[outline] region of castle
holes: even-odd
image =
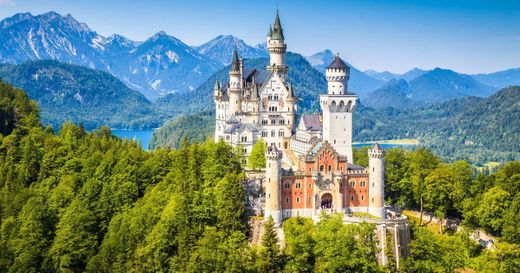
[[[265,197],[263,212],[265,219],[272,217],[276,225],[280,226],[284,219],[296,216],[309,217],[318,222],[321,213],[343,213],[345,223],[371,222],[375,224],[381,248],[378,259],[385,266],[385,245],[388,234],[393,238],[395,257],[406,256],[409,227],[406,218],[398,216],[384,207],[385,152],[377,143],[368,151],[369,163],[368,168],[354,164],[352,142],[352,114],[355,110],[357,96],[348,90],[348,81],[350,77],[350,68],[338,55],[326,69],[326,77],[328,85],[326,94],[321,94],[319,100],[323,115],[302,115],[297,127],[295,122],[297,99],[287,78],[288,68],[285,61],[286,45],[278,11],[273,26],[269,28],[267,39],[270,61],[267,70],[247,69],[235,50],[229,74],[229,83],[215,82],[214,97],[216,108],[215,140],[222,140],[234,146],[241,146],[246,157],[258,139],[262,138],[267,144],[265,178],[263,182]]]

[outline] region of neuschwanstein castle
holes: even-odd
[[[297,98],[287,76],[289,68],[285,62],[286,46],[284,32],[277,12],[273,26],[269,28],[267,39],[270,61],[265,70],[251,69],[244,67],[244,63],[235,50],[227,83],[215,82],[214,93],[216,113],[215,140],[221,139],[234,146],[241,146],[247,156],[256,142],[261,137],[267,144],[265,178],[263,184],[265,193],[264,218],[272,217],[278,226],[285,218],[297,216],[309,217],[318,221],[321,212],[337,212],[345,214],[344,221],[349,223],[370,222],[375,223],[382,250],[389,232],[396,243],[394,250],[397,257],[406,256],[406,249],[400,245],[407,245],[408,225],[406,218],[398,217],[384,207],[384,175],[385,171],[384,156],[385,152],[377,143],[368,151],[369,161],[368,168],[354,164],[352,146],[352,114],[355,109],[357,96],[348,89],[348,82],[350,75],[350,68],[338,55],[326,69],[327,92],[319,97],[322,115],[302,115],[296,125]],[[379,260],[385,265],[385,253],[381,250]],[[369,217],[362,217],[358,215],[372,215]]]

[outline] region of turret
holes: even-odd
[[[328,84],[328,93],[333,95],[338,94],[342,95],[347,93],[348,89],[347,85],[350,75],[350,66],[349,68],[337,54],[333,61],[330,65],[326,67],[326,77]]]
[[[242,90],[241,85],[241,77],[240,65],[236,48],[233,53],[233,58],[230,71],[229,72],[229,86],[228,90],[229,100],[229,112],[233,115],[237,115],[241,110],[241,94]]]
[[[287,67],[285,61],[286,48],[285,40],[281,23],[278,10],[276,16],[272,30],[271,26],[268,33],[267,42],[267,46],[269,51],[270,57],[270,64],[268,67],[269,70],[272,70],[279,74],[282,79],[286,78],[287,71]]]
[[[368,150],[369,162],[369,206],[368,204],[369,213],[373,215],[378,217],[385,218],[384,207],[384,191],[385,169],[385,165],[384,158],[385,150],[381,148],[379,144],[375,143],[372,148]]]
[[[266,155],[266,172],[265,195],[265,204],[264,219],[267,220],[271,216],[274,221],[276,226],[280,226],[282,219],[281,196],[280,192],[281,186],[281,165],[282,153],[277,148],[274,143],[267,148]]]
[[[220,85],[218,81],[218,79],[215,80],[214,89],[214,96],[215,98],[219,98],[221,95],[220,91],[221,91]]]
[[[352,138],[352,114],[355,108],[357,96],[347,92],[347,82],[349,78],[350,68],[343,62],[339,56],[336,56],[333,61],[326,69],[326,76],[328,83],[328,87],[327,94],[320,94],[320,104],[323,114],[323,140],[330,142],[339,155],[346,156],[349,163],[353,163]]]

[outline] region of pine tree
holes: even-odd
[[[272,273],[281,271],[281,256],[278,239],[274,222],[273,218],[269,217],[264,226],[264,233],[262,237],[262,242],[257,263],[257,265],[259,272]]]

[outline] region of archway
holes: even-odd
[[[325,193],[321,198],[321,208],[324,209],[331,209],[333,204],[332,202],[333,200],[332,195],[329,193]]]

